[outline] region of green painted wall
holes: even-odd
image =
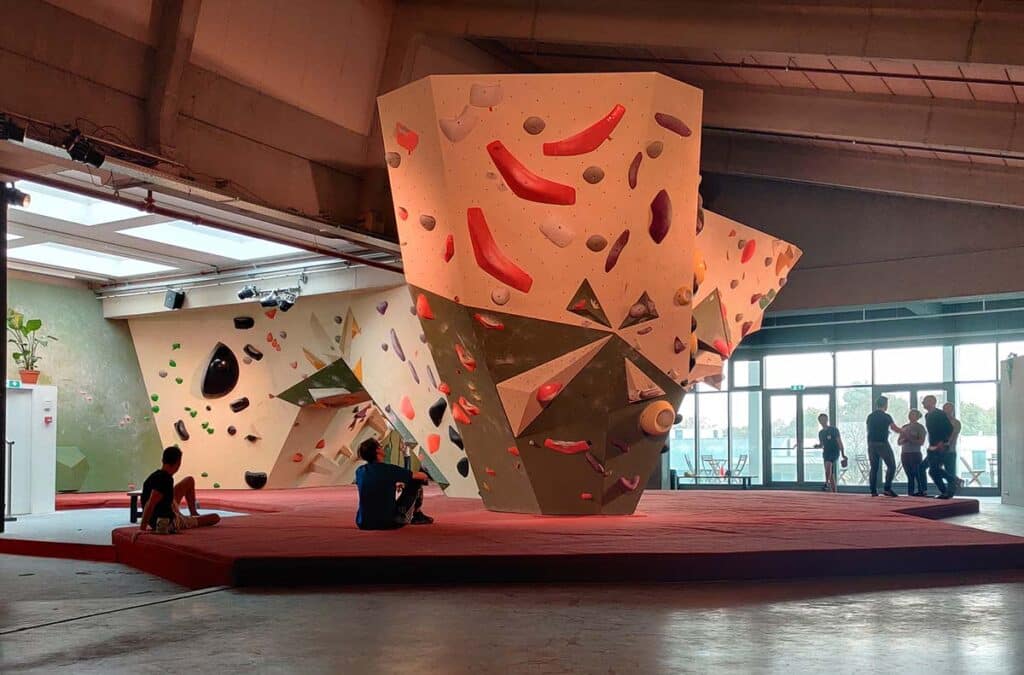
[[[161,447],[127,321],[103,319],[101,304],[90,289],[8,278],[7,295],[9,305],[31,318],[42,318],[44,332],[60,339],[41,349],[40,383],[58,386],[57,446],[77,446],[87,458],[90,467],[80,491],[124,491],[133,482],[140,486],[145,477],[159,465]],[[18,379],[17,369],[9,355],[11,351],[8,344],[7,357],[8,377]]]

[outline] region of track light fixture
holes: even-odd
[[[21,207],[23,208],[28,207],[31,201],[31,196],[17,189],[12,185],[4,184],[4,201],[9,206]]]
[[[264,296],[260,299],[260,303],[261,307],[266,308],[273,308],[279,306],[279,297],[276,291],[268,294]]]
[[[281,295],[278,307],[283,312],[289,311],[294,305],[297,299],[297,295],[294,293],[285,291]]]
[[[20,142],[24,142],[25,134],[25,129],[18,125],[5,114],[0,113],[0,140],[10,140]]]
[[[250,284],[245,286],[238,291],[237,296],[240,300],[244,300],[249,299],[255,297],[260,293],[257,288],[254,284]]]
[[[106,159],[105,155],[94,148],[90,140],[85,137],[79,129],[74,129],[65,141],[63,146],[73,160],[88,164],[99,169]]]

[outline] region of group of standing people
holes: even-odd
[[[962,425],[955,417],[953,404],[948,402],[939,410],[935,395],[926,395],[921,402],[925,410],[924,424],[919,423],[923,415],[916,409],[909,410],[907,425],[899,426],[887,412],[888,399],[881,395],[875,402],[875,409],[866,419],[869,467],[869,488],[872,496],[878,496],[878,478],[880,463],[886,465],[882,494],[892,497],[898,496],[891,488],[896,469],[894,452],[889,442],[890,431],[898,435],[897,443],[901,449],[900,461],[907,477],[908,496],[928,496],[927,477],[931,477],[939,492],[937,499],[951,499],[964,482],[956,476],[956,445]],[[836,492],[836,464],[842,457],[842,465],[846,467],[847,459],[839,430],[829,423],[828,415],[822,414],[818,417],[821,428],[817,448],[822,448],[826,483],[823,489]]]

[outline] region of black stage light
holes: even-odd
[[[275,292],[267,295],[261,298],[260,303],[261,307],[270,308],[277,307],[279,303],[279,295]]]
[[[243,300],[255,297],[258,294],[258,290],[256,286],[251,284],[245,286],[240,290],[238,291],[237,296],[240,300]]]
[[[84,137],[79,130],[75,129],[71,133],[63,146],[73,160],[85,163],[99,169],[105,160],[105,155],[94,148],[89,140]]]
[[[297,299],[296,295],[292,293],[283,293],[278,306],[282,312],[286,312],[290,310],[294,305]]]
[[[28,207],[31,201],[31,196],[17,189],[12,185],[4,185],[4,199],[7,205],[12,206],[25,208]]]
[[[10,140],[20,142],[24,142],[25,134],[25,129],[19,126],[12,120],[4,114],[0,114],[0,140]]]

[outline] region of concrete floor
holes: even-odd
[[[5,538],[53,542],[64,542],[97,545],[111,545],[111,531],[116,528],[130,525],[127,508],[99,508],[97,509],[74,509],[54,512],[50,514],[21,516],[15,521],[6,523],[5,533],[0,534],[0,539]],[[225,511],[203,510],[202,513],[217,513],[224,517],[236,516],[241,514]]]
[[[1024,673],[1024,569],[977,575],[917,575],[742,584],[596,585],[325,589],[294,591],[227,590],[187,593],[174,585],[116,565],[0,556],[0,672],[97,672],[506,673],[819,672]],[[1024,535],[1024,509],[983,502],[981,515],[958,518],[958,523]]]

